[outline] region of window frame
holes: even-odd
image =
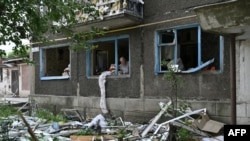
[[[109,37],[97,39],[89,41],[88,40],[88,44],[98,43],[99,42],[114,41],[115,43],[114,51],[115,53],[115,62],[114,62],[117,67],[119,63],[118,48],[118,40],[121,39],[128,39],[128,51],[129,55],[128,56],[129,74],[123,75],[118,75],[118,67],[115,68],[115,75],[112,75],[109,77],[114,78],[127,78],[131,76],[131,68],[130,51],[130,39],[129,35],[120,35],[122,36],[113,37]],[[91,75],[91,64],[93,63],[91,59],[92,51],[91,49],[86,51],[86,75],[88,79],[94,78],[98,78],[100,76],[98,75]]]
[[[45,59],[44,61],[43,56],[44,53],[43,53],[45,49],[59,48],[64,47],[69,47],[70,45],[70,43],[63,43],[65,44],[50,45],[51,46],[40,47],[40,52],[39,50],[40,58],[40,80],[61,80],[70,79],[71,75],[71,74],[68,76],[44,76],[44,70],[43,72],[44,63]],[[69,63],[71,64],[71,50],[69,50]],[[71,67],[71,65],[69,66]]]
[[[201,61],[202,55],[202,51],[201,53],[202,48],[201,41],[202,39],[201,34],[202,30],[200,25],[198,24],[190,24],[192,25],[187,25],[172,27],[169,28],[156,30],[155,35],[155,74],[163,73],[168,72],[168,70],[162,71],[161,68],[161,61],[159,57],[161,56],[161,47],[168,45],[172,45],[172,43],[166,44],[159,44],[160,38],[160,34],[158,33],[169,30],[173,30],[175,37],[173,44],[174,44],[174,64],[176,64],[177,60],[178,48],[178,44],[177,31],[180,30],[184,29],[195,28],[197,27],[197,48],[198,52],[197,57],[198,55],[197,61],[198,59],[198,65],[196,68],[200,67],[202,64],[202,59]],[[219,56],[220,69],[216,71],[222,73],[223,71],[223,65],[224,59],[223,55],[224,47],[224,38],[221,34],[219,37],[219,42],[220,58]],[[175,72],[178,73],[193,73],[198,71],[200,70],[197,70],[193,72]]]

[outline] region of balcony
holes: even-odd
[[[86,31],[90,30],[92,26],[93,26],[104,29],[109,30],[126,27],[130,26],[137,25],[142,22],[143,16],[143,4],[144,4],[142,0],[101,0],[105,2],[100,2],[94,3],[99,12],[99,16],[95,19],[90,19],[92,18],[88,15],[80,13],[81,14],[76,15],[76,17],[79,22],[75,27],[76,32],[77,31]]]
[[[233,1],[228,1],[226,2],[198,7],[194,9],[200,21],[200,23],[203,29],[204,30],[216,32],[220,34],[233,34],[237,35],[236,38],[238,40],[250,39],[250,20],[249,11],[250,1],[248,0],[231,0]]]

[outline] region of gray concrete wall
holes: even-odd
[[[250,68],[250,39],[246,40],[238,41],[236,43],[236,59],[237,77],[237,102],[237,123],[250,123],[250,94],[249,96],[250,88],[249,82],[250,78],[250,72],[249,74]]]
[[[128,99],[120,98],[107,98],[107,106],[109,110],[110,108],[111,113],[117,117],[122,117],[126,121],[137,122],[142,123],[147,122],[150,120],[160,111],[159,102],[167,103],[169,101],[166,99],[148,99],[126,98]],[[31,97],[35,98],[37,104],[41,107],[51,108],[50,109],[55,112],[59,112],[63,108],[67,108],[71,109],[73,108],[79,110],[82,116],[86,118],[90,117],[92,118],[101,113],[100,107],[99,106],[100,98],[96,97],[87,97],[65,96],[53,96],[47,95],[41,96],[35,95],[31,95]],[[220,121],[226,123],[230,123],[230,105],[228,100],[222,101],[192,100],[183,100],[178,102],[183,104],[183,102],[191,104],[192,110],[203,109],[201,108],[206,108],[210,118],[214,120]],[[163,116],[159,121],[166,121],[167,119]]]

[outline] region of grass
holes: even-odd
[[[18,110],[14,107],[9,105],[0,104],[0,109],[1,113],[0,111],[0,117],[4,117],[3,118],[13,115],[17,115]]]
[[[51,112],[45,109],[38,109],[36,112],[35,116],[40,118],[45,119],[49,122],[66,122],[67,120],[65,116],[61,114],[60,113],[55,115]]]

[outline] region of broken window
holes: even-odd
[[[40,52],[40,56],[41,78],[42,80],[59,79],[64,79],[69,78],[70,74],[70,55],[69,46],[67,45],[62,46],[48,47],[42,48]]]
[[[112,75],[121,75],[125,76],[130,74],[129,51],[129,40],[128,36],[125,36],[116,38],[108,39],[102,39],[90,42],[94,45],[98,47],[97,48],[89,51],[87,53],[87,76],[91,76],[100,75],[102,72],[107,71],[112,71]],[[123,56],[126,60],[127,69],[126,72],[122,71],[120,59]]]
[[[156,59],[156,72],[162,72],[169,71],[170,69],[176,72],[186,73],[190,73],[195,72],[201,70],[213,70],[222,71],[222,65],[223,37],[219,35],[214,34],[205,32],[201,30],[200,26],[194,25],[195,26],[190,26],[174,28],[173,29],[161,30],[157,32],[157,36]]]

